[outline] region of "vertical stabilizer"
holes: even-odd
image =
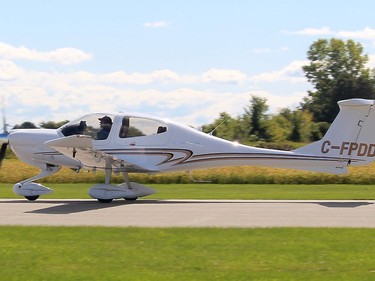
[[[341,160],[344,164],[363,165],[375,160],[375,123],[374,100],[356,99],[350,99],[337,102],[341,110],[327,132],[321,140],[313,143],[301,148],[294,150],[294,153],[321,156],[333,159]]]

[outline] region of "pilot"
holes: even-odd
[[[99,140],[103,140],[107,139],[111,129],[112,125],[112,120],[109,116],[105,116],[101,118],[99,118],[100,124],[101,129],[98,131],[97,135],[97,139]]]

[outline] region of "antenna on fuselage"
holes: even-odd
[[[228,118],[225,118],[220,124],[215,127],[212,131],[208,133],[209,135],[213,135],[214,132],[226,121],[227,121]]]

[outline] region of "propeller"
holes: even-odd
[[[8,146],[8,140],[7,138],[8,134],[0,134],[0,141],[1,145],[0,154],[0,167],[1,167],[3,159],[5,158],[7,146]]]

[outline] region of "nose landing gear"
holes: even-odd
[[[61,168],[60,166],[46,165],[46,167],[37,175],[31,178],[18,183],[14,185],[13,190],[13,192],[17,194],[18,195],[23,196],[27,199],[31,201],[34,201],[39,198],[40,195],[47,194],[53,192],[53,190],[38,183],[32,182],[34,181],[53,174],[59,171]]]

